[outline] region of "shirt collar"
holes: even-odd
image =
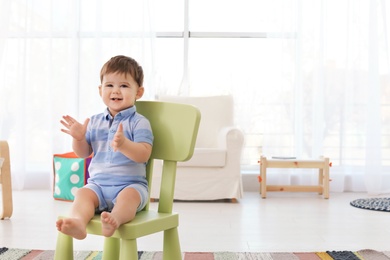
[[[136,111],[136,107],[134,106],[131,107],[126,109],[119,112],[116,116],[116,117],[120,118],[124,118],[129,117],[135,113]],[[106,120],[110,120],[113,119],[113,118],[109,112],[108,108],[107,107],[104,111],[104,117]]]

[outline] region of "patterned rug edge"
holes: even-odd
[[[230,252],[226,251],[216,252],[183,252],[182,257],[183,260],[390,260],[390,251],[378,251],[370,249],[363,249],[365,250],[353,251],[335,251],[313,252]],[[3,247],[0,247],[0,260],[52,260],[54,257],[54,250],[41,250],[15,249]],[[102,252],[98,251],[74,251],[74,260],[98,260],[102,259]],[[162,252],[139,251],[138,254],[139,260],[158,260],[162,259]]]
[[[350,205],[355,207],[357,208],[369,210],[378,211],[390,212],[390,198],[359,198],[361,199],[356,199],[350,202]]]

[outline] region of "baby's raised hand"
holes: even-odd
[[[88,124],[90,119],[88,117],[85,121],[84,124],[79,123],[79,122],[67,114],[66,116],[63,116],[63,120],[60,121],[63,126],[67,128],[65,129],[61,129],[61,131],[70,135],[75,139],[79,141],[80,141],[84,139]]]
[[[125,142],[126,138],[123,132],[123,126],[121,122],[118,127],[117,131],[114,136],[113,139],[112,144],[111,144],[114,151],[120,150],[119,149],[123,144]]]

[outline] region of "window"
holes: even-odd
[[[246,141],[242,157],[243,170],[257,171],[259,154],[264,153],[271,155],[298,155],[310,157],[322,153],[331,158],[334,165],[357,166],[371,165],[390,166],[389,117],[390,92],[388,26],[389,6],[380,1],[373,1],[251,0],[151,0],[141,1],[73,0],[67,1],[39,0],[19,1],[4,1],[1,9],[0,70],[2,81],[0,85],[0,137],[14,142],[19,155],[28,162],[13,171],[51,170],[48,163],[53,153],[70,146],[70,140],[64,140],[59,120],[63,114],[71,114],[81,120],[104,108],[98,93],[100,67],[107,59],[118,54],[130,55],[141,62],[146,71],[145,98],[151,99],[160,94],[203,95],[232,94],[235,98],[235,122],[244,132]],[[18,120],[21,114],[24,120]]]

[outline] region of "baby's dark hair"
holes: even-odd
[[[143,82],[144,76],[142,67],[139,65],[137,61],[132,58],[123,55],[119,55],[114,57],[113,57],[103,65],[103,66],[100,73],[100,77],[101,83],[103,80],[103,76],[110,73],[120,73],[125,74],[129,73],[138,84],[140,87],[143,86]]]

